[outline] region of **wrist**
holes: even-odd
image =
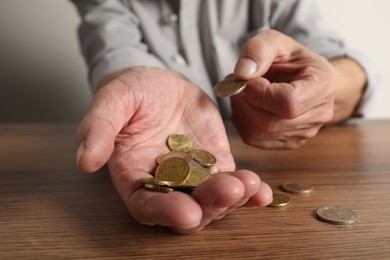
[[[367,78],[365,73],[363,69],[358,62],[352,59],[348,58],[338,58],[330,62],[334,70],[336,82],[336,89],[334,105],[334,115],[333,120],[329,123],[334,123],[342,121],[351,118],[356,117],[360,117],[356,113],[358,107],[361,102],[367,82]]]

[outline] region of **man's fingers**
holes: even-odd
[[[185,230],[193,230],[200,226],[202,215],[202,210],[198,203],[191,198],[191,196],[181,192],[176,192],[165,193],[158,191],[149,190],[146,188],[141,188],[134,192],[127,202],[128,209],[132,216],[138,221],[143,224],[158,225],[180,230],[184,233]]]
[[[245,170],[241,170],[230,174],[223,173],[214,175],[211,179],[200,185],[195,190],[192,195],[202,208],[203,214],[202,225],[206,225],[212,221],[242,205],[253,196],[259,197],[255,201],[259,202],[258,205],[267,204],[270,196],[270,191],[265,188],[261,190],[261,182],[259,177],[255,173]]]
[[[119,174],[111,174],[113,183],[126,205],[131,215],[139,222],[143,224],[154,225],[158,225],[177,229],[182,231],[195,229],[200,225],[202,217],[202,210],[198,203],[187,194],[180,192],[173,192],[167,193],[151,190],[144,187],[141,181],[142,178],[149,178],[152,176],[146,172],[128,169]]]
[[[234,74],[236,77],[249,80],[263,75],[267,72],[270,66],[275,62],[279,62],[290,57],[292,53],[299,48],[298,44],[288,37],[274,30],[268,30],[254,36],[245,43],[241,50],[239,59],[234,70]]]
[[[127,167],[121,163],[110,161],[108,165],[111,173],[111,178],[114,185],[119,194],[126,205],[130,214],[140,223],[150,225],[157,225],[169,227],[179,233],[188,233],[195,232],[199,227],[203,216],[201,207],[190,195],[180,192],[174,192],[166,193],[145,188],[141,180],[144,178],[149,178],[153,176],[143,170],[131,169],[128,165]]]
[[[271,187],[267,184],[261,181],[259,191],[248,199],[248,200],[244,206],[249,207],[253,207],[266,206],[271,203],[273,199],[273,195]]]
[[[175,192],[165,193],[144,188],[140,179],[150,177],[148,173],[141,171],[127,170],[119,174],[112,175],[113,182],[122,198],[125,202],[131,215],[138,221],[143,224],[164,226],[170,228],[175,232],[184,234],[189,233],[193,233],[201,229],[212,221],[243,205],[249,200],[256,206],[263,206],[268,204],[272,198],[272,194],[271,190],[267,184],[261,182],[260,178],[254,173],[246,170],[242,170],[229,174],[216,174],[211,179],[197,187],[194,192],[190,195],[180,192]]]
[[[245,99],[254,106],[268,111],[282,118],[289,119],[295,118],[322,104],[333,102],[334,94],[334,85],[331,67],[327,60],[305,48],[291,38],[271,29],[258,34],[247,41],[242,48],[234,73],[235,77],[248,80],[248,86],[244,92],[239,95],[232,97],[232,100]],[[251,76],[246,72],[251,71]]]

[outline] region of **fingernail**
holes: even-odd
[[[76,157],[77,165],[79,165],[81,156],[82,156],[85,150],[85,140],[83,140],[79,145],[78,149],[77,150]]]
[[[240,58],[237,63],[235,67],[234,74],[235,74],[242,77],[248,77],[254,74],[257,70],[257,65],[255,61],[249,58]]]

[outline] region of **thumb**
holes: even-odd
[[[78,168],[82,171],[88,173],[94,172],[101,168],[108,160],[114,148],[114,140],[117,132],[112,126],[108,119],[96,117],[97,116],[91,117],[87,116],[80,125],[78,131],[77,136],[79,144],[76,157]]]
[[[134,113],[135,109],[129,110],[132,107],[128,105],[130,103],[128,91],[124,85],[120,85],[117,80],[102,88],[97,94],[96,94],[86,115],[80,124],[77,133],[77,141],[79,146],[77,152],[76,159],[78,167],[83,172],[89,173],[99,170],[108,160],[113,152],[116,137],[123,127],[130,119]]]
[[[268,30],[262,32],[251,38],[244,44],[240,52],[240,56],[236,64],[234,71],[234,76],[241,79],[249,80],[258,77],[263,76],[274,62],[279,62],[289,58],[293,52],[299,45],[294,40],[287,36],[274,30]]]

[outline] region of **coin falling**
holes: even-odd
[[[214,94],[218,97],[226,97],[236,95],[240,93],[246,88],[247,84],[248,83],[244,80],[237,79],[233,78],[227,78],[217,83],[214,87]]]
[[[319,209],[318,209],[316,213],[318,218],[319,219],[324,222],[339,225],[346,225],[355,223],[357,221],[358,217],[356,213],[350,209],[337,207],[323,207]]]
[[[213,166],[216,162],[215,156],[207,151],[199,149],[193,149],[192,141],[185,135],[181,134],[173,134],[168,137],[168,146],[171,151],[161,155],[156,159],[158,164],[154,178],[145,178],[141,180],[146,188],[162,192],[170,192],[175,191],[190,192],[196,188],[200,184],[212,176],[210,172],[207,171],[207,168]]]

